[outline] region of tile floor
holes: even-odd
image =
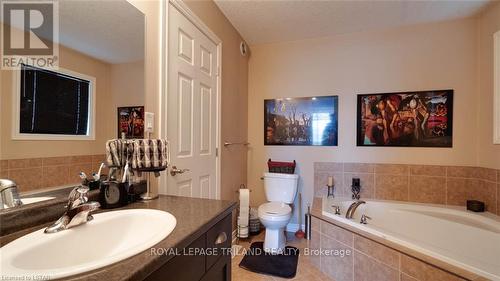
[[[308,240],[295,238],[294,233],[287,233],[287,245],[296,247],[301,249],[298,264],[297,273],[295,278],[289,279],[282,278],[261,274],[251,272],[239,267],[239,264],[243,257],[243,255],[236,255],[232,260],[232,280],[237,281],[267,281],[284,280],[307,281],[334,281],[328,277],[311,264],[308,257],[302,255],[304,249],[308,244]],[[253,236],[247,239],[239,239],[236,244],[248,249],[252,242],[260,241],[264,241],[264,235],[265,231],[262,231],[259,235]]]

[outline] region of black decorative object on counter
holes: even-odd
[[[101,204],[101,208],[108,209],[121,207],[134,202],[141,200],[140,195],[146,192],[147,181],[143,181],[136,183],[129,184],[125,182],[126,183],[122,183],[115,181],[105,181],[107,182],[102,182],[100,187],[99,202]]]
[[[101,181],[99,180],[96,181],[94,180],[88,182],[88,186],[90,190],[95,190],[100,188]]]
[[[101,204],[101,208],[108,209],[112,208],[116,208],[124,206],[128,204],[128,194],[126,186],[126,183],[122,183],[115,181],[102,182],[100,188],[99,203]]]

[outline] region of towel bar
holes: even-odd
[[[224,145],[225,147],[233,145],[242,145],[246,146],[250,144],[249,142],[235,142],[237,143],[227,142],[228,141],[224,142]]]

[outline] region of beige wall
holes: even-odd
[[[480,95],[478,101],[478,162],[479,166],[500,169],[500,145],[493,145],[493,92],[493,34],[500,29],[500,3],[497,3],[483,12],[479,19],[479,72],[479,84],[478,86]]]
[[[160,131],[159,120],[161,111],[160,108],[161,102],[160,102],[162,90],[161,89],[162,66],[161,47],[162,36],[161,35],[162,28],[161,15],[161,2],[157,0],[126,0],[130,3],[145,15],[146,24],[145,29],[145,60],[144,64],[145,86],[144,100],[145,106],[145,111],[151,112],[155,113],[155,131],[154,135],[158,136]]]
[[[117,117],[116,108],[126,106],[143,106],[145,103],[145,96],[144,61],[138,61],[129,63],[115,64],[110,65],[110,91],[112,98],[113,109],[111,109],[114,113],[113,124],[117,124]],[[117,129],[115,125],[115,137],[117,137]]]
[[[304,195],[304,205],[313,199],[313,162],[354,162],[455,165],[474,166],[477,161],[476,150],[477,138],[474,134],[477,98],[477,19],[467,19],[457,21],[408,27],[376,32],[356,33],[324,38],[255,46],[251,47],[252,55],[249,65],[249,92],[248,133],[251,149],[248,155],[248,183],[254,190],[251,204],[256,206],[265,201],[262,182],[259,178],[266,169],[266,159],[271,158],[278,160],[296,160],[298,164],[297,173],[301,175],[299,189]],[[378,148],[356,147],[356,95],[364,93],[428,90],[435,89],[454,89],[454,148]],[[317,147],[263,146],[263,100],[269,98],[310,96],[315,95],[339,95],[339,147]]]
[[[125,106],[144,105],[144,88],[145,84],[144,77],[144,61],[138,61],[129,63],[115,64],[110,65],[110,88],[113,99],[113,104],[117,107]]]
[[[114,110],[110,110],[113,106],[113,100],[110,93],[109,76],[110,65],[104,62],[100,61],[68,48],[59,46],[60,58],[59,66],[66,69],[92,76],[96,78],[96,109],[95,140],[91,141],[87,140],[77,141],[43,141],[11,140],[12,125],[13,71],[8,71],[4,70],[0,71],[2,77],[1,92],[1,136],[0,159],[13,159],[43,157],[80,155],[99,154],[104,153],[104,144],[106,140],[116,135],[115,130],[116,124],[112,122],[113,118],[116,114]]]
[[[247,96],[248,60],[246,57],[242,57],[239,51],[239,45],[242,39],[239,34],[218,8],[212,0],[196,1],[188,1],[185,2],[189,7],[222,41],[222,91],[221,95],[222,105],[221,115],[222,115],[221,135],[222,141],[239,142],[247,140]],[[246,178],[247,152],[246,148],[241,146],[234,146],[229,148],[221,147],[221,198],[228,200],[235,200],[238,196],[236,192],[240,184],[247,182]]]

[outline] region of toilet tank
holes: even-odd
[[[293,203],[295,197],[297,192],[298,180],[299,176],[295,174],[269,173],[264,173],[264,187],[267,200],[271,202],[283,202],[289,204]]]

